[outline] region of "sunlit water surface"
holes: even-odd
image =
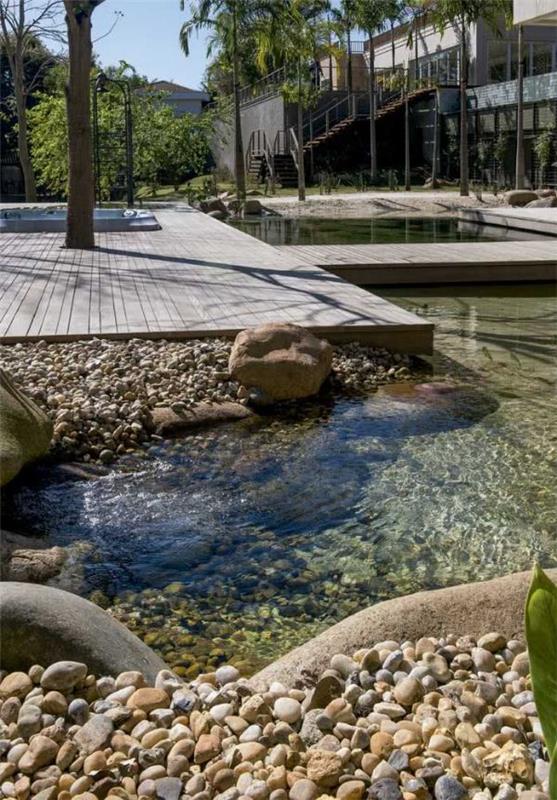
[[[471,287],[397,289],[383,294],[437,324],[433,374],[419,379],[428,386],[387,388],[367,397],[328,399],[295,412],[194,434],[149,450],[145,459],[124,462],[100,480],[70,482],[55,469],[40,470],[9,500],[9,513],[26,531],[44,532],[51,544],[72,545],[71,587],[110,604],[115,613],[186,675],[230,659],[249,672],[339,620],[377,600],[409,592],[490,577],[529,567],[536,556],[546,565],[557,565],[557,539],[554,460],[557,444],[555,404],[557,313],[553,286]]]

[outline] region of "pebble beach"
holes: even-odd
[[[146,442],[158,439],[150,430],[150,414],[154,408],[169,407],[178,413],[203,402],[219,403],[244,400],[245,392],[229,375],[228,364],[233,342],[221,339],[176,342],[135,339],[124,341],[94,339],[67,343],[31,343],[0,346],[0,367],[6,370],[21,390],[47,412],[54,424],[52,453],[61,459],[97,464],[109,464],[119,456],[134,453]],[[353,343],[337,347],[329,386],[335,391],[369,391],[385,383],[408,380],[411,376],[409,357]]]
[[[522,643],[491,631],[477,640],[452,634],[443,639],[424,637],[415,642],[382,641],[351,656],[336,654],[314,685],[291,689],[275,681],[265,691],[255,692],[235,667],[225,665],[186,684],[168,670],[160,671],[153,686],[148,686],[141,671],[129,671],[112,678],[90,675],[85,664],[65,660],[44,668],[35,664],[26,672],[2,673],[0,685],[0,795],[4,798],[50,800],[149,800],[316,800],[322,798],[385,800],[547,800],[548,763],[530,683],[528,655]]]

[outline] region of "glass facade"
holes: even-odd
[[[488,50],[489,56],[489,82],[493,83],[514,80],[517,76],[518,68],[518,50],[516,41],[495,40],[489,40]],[[525,72],[525,77],[557,71],[557,43],[547,42],[529,42],[524,44]]]
[[[409,66],[411,76],[416,75],[419,82],[427,84],[432,82],[442,85],[454,85],[458,84],[459,78],[459,47],[454,47],[446,50],[438,51],[421,57],[417,60],[410,61]]]

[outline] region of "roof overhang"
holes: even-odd
[[[540,25],[557,26],[557,0],[514,0],[513,8],[514,24]]]

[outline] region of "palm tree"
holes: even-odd
[[[402,22],[406,14],[406,2],[403,0],[386,0],[385,5],[385,16],[389,24],[391,35],[391,46],[392,66],[393,72],[396,67],[396,48],[395,27]]]
[[[297,106],[297,147],[298,197],[300,201],[305,201],[305,169],[303,127],[303,110],[309,101],[312,88],[308,86],[304,78],[304,72],[308,62],[316,59],[319,50],[326,46],[328,25],[323,16],[327,12],[331,11],[329,0],[276,0],[259,27],[259,35],[258,62],[263,63],[269,58],[273,58],[276,66],[279,59],[286,68],[287,79],[284,89],[286,96],[293,99]],[[272,31],[280,31],[280,37],[274,35]]]
[[[185,55],[189,55],[189,45],[192,33],[204,29],[213,29],[215,35],[221,38],[224,50],[228,53],[232,66],[234,124],[235,180],[238,199],[244,200],[246,195],[246,179],[244,153],[241,122],[240,81],[240,51],[239,32],[260,8],[254,8],[255,4],[249,0],[200,0],[191,3],[191,16],[183,25],[180,32],[180,42]],[[185,8],[185,0],[180,0],[181,8]]]
[[[483,0],[438,0],[434,3],[429,0],[421,0],[421,4],[429,11],[436,27],[442,31],[450,27],[457,27],[460,41],[460,79],[459,84],[460,104],[460,196],[469,196],[469,162],[467,93],[469,73],[469,48],[468,33],[470,28],[476,25],[482,17],[494,30],[498,30],[498,24],[502,13],[507,19],[509,8],[509,0],[492,0],[488,3]]]
[[[370,176],[371,183],[375,183],[377,179],[377,148],[375,116],[376,112],[375,103],[376,98],[374,36],[377,31],[381,29],[389,18],[389,14],[392,10],[393,3],[385,2],[385,0],[356,0],[354,11],[354,21],[357,27],[366,32],[369,44],[369,61],[368,82],[369,104]]]
[[[105,0],[64,0],[68,33],[69,57],[69,73],[66,91],[67,102],[69,174],[66,248],[89,249],[94,247],[93,215],[94,211],[94,184],[90,111],[90,78],[92,62],[91,18],[94,10]]]
[[[517,128],[516,149],[515,189],[523,189],[525,185],[525,165],[524,142],[524,91],[523,87],[524,69],[523,26],[519,24],[518,29],[517,50],[518,48],[517,95],[517,101],[516,124]]]

